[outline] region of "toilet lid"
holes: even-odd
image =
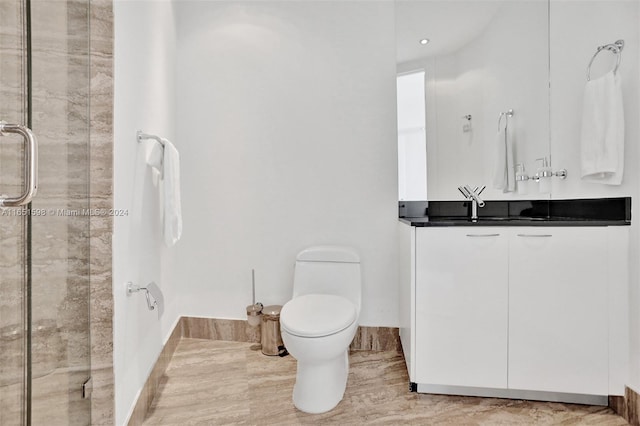
[[[282,328],[291,334],[303,337],[320,337],[334,334],[347,328],[356,320],[357,315],[355,307],[349,300],[341,296],[320,294],[310,294],[297,297],[284,304],[281,312],[280,319]]]

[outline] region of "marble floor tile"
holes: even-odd
[[[409,425],[558,425],[625,425],[625,420],[606,407],[501,399],[419,394],[408,392],[408,377],[402,355],[395,352],[352,351],[350,355],[350,370],[347,389],[344,398],[335,409],[327,413],[312,415],[298,411],[292,404],[291,395],[295,380],[296,360],[290,356],[282,358],[264,356],[256,344],[183,338],[179,343],[162,380],[158,394],[145,420],[144,425],[217,425],[228,424],[251,425],[301,425],[322,424],[357,425],[366,424]]]

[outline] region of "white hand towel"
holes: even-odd
[[[150,140],[143,142],[144,146],[144,152],[146,164],[148,165],[160,175],[163,175],[162,170],[163,160],[164,154],[162,145],[156,141]],[[153,184],[158,184],[155,180]]]
[[[622,183],[624,160],[624,116],[620,72],[612,71],[597,79],[588,81],[585,88],[581,135],[581,175],[583,180],[611,185],[618,185]]]
[[[515,174],[512,138],[511,131],[506,123],[505,126],[498,131],[495,144],[496,149],[496,153],[494,170],[493,187],[506,193],[515,191]]]
[[[166,139],[162,139],[164,146],[163,166],[164,206],[164,236],[166,247],[171,247],[180,239],[182,232],[181,200],[180,193],[180,176],[179,153],[173,144]]]

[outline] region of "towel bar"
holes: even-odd
[[[158,136],[150,134],[147,134],[139,130],[136,134],[138,143],[143,142],[141,141],[147,139],[151,139],[155,140],[162,145],[163,149],[164,147],[164,143],[162,139]]]

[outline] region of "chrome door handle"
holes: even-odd
[[[35,136],[31,130],[24,126],[16,124],[10,124],[0,121],[0,136],[10,133],[23,135],[25,152],[24,156],[25,160],[25,191],[20,196],[14,197],[0,198],[0,207],[15,207],[25,205],[29,203],[35,195],[37,191],[37,182],[38,172],[37,174],[38,160],[37,141]]]
[[[498,233],[492,233],[490,234],[466,234],[467,237],[496,237],[501,235]]]
[[[518,237],[533,237],[537,238],[552,237],[552,234],[517,234]]]

